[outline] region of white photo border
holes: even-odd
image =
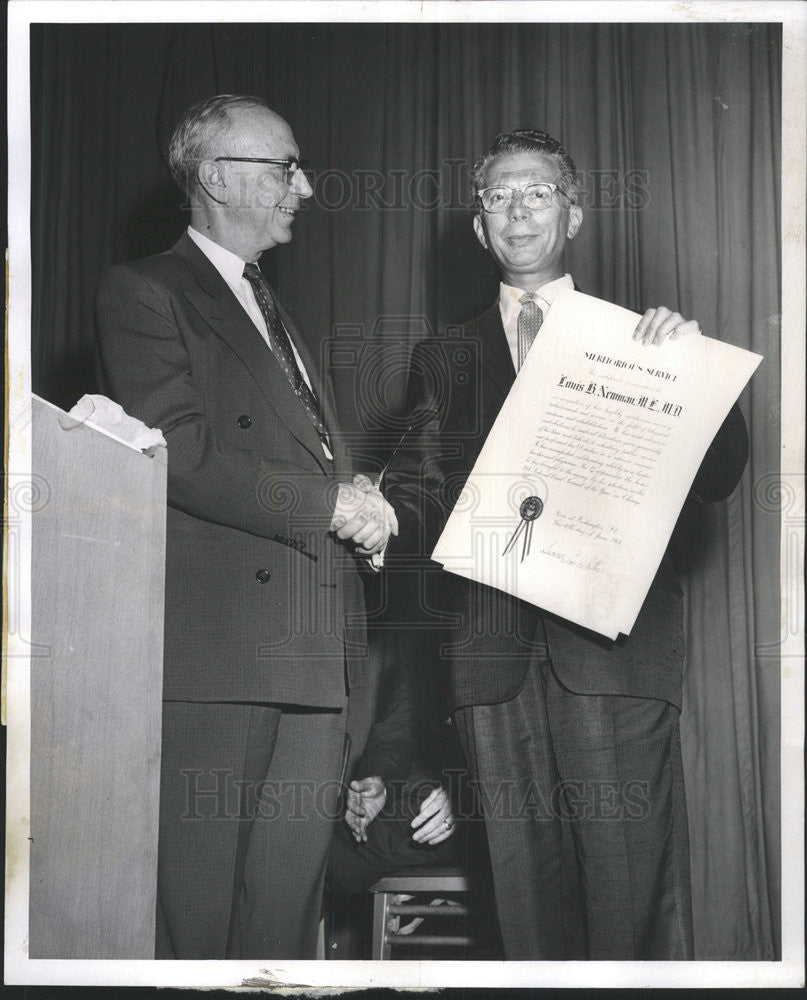
[[[21,598],[16,635],[8,634],[5,661],[8,671],[4,703],[8,718],[6,866],[5,982],[12,984],[167,986],[202,989],[287,986],[296,988],[439,987],[796,987],[804,984],[804,694],[803,671],[804,593],[802,572],[794,592],[792,567],[785,566],[795,530],[799,553],[804,551],[804,507],[805,233],[807,78],[807,2],[788,2],[618,2],[448,2],[324,0],[281,5],[240,1],[187,3],[156,0],[11,0],[8,10],[9,251],[7,258],[8,318],[6,368],[8,489],[31,478],[30,396],[31,262],[30,228],[31,168],[29,68],[31,23],[281,22],[291,18],[296,22],[561,22],[778,22],[783,24],[782,205],[783,261],[782,378],[782,474],[797,493],[789,518],[782,517],[782,620],[799,623],[784,640],[781,656],[783,933],[781,962],[581,963],[476,962],[212,961],[139,961],[37,960],[27,958],[30,699],[26,653],[18,635],[30,635],[30,516],[22,519],[12,552],[6,549],[5,584],[14,588],[7,600]]]

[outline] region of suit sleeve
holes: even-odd
[[[749,443],[745,421],[738,405],[735,403],[719,430],[706,453],[693,482],[688,498],[700,502],[715,502],[726,498],[732,493],[740,479],[748,459]]]
[[[205,411],[204,403],[175,312],[173,292],[151,276],[120,265],[107,272],[100,281],[95,304],[99,376],[104,389],[130,414],[163,432],[168,445],[168,503],[192,516],[262,536],[293,536],[296,529],[321,524],[326,532],[335,506],[337,483],[322,473],[273,456],[222,449]]]
[[[406,444],[399,449],[388,471],[385,494],[398,513],[399,535],[390,537],[388,552],[393,556],[429,557],[436,544],[470,470],[462,468],[462,455],[456,455],[459,463],[454,470],[444,451],[441,435],[445,402],[439,395],[441,380],[428,374],[447,369],[447,361],[441,348],[433,342],[423,341],[414,346],[408,380],[406,409],[409,425]]]

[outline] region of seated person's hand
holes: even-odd
[[[679,312],[673,312],[664,306],[654,309],[650,309],[645,312],[638,324],[632,338],[635,341],[640,341],[645,345],[661,345],[667,340],[676,340],[687,335],[700,335],[702,331],[700,326],[696,320],[685,321]]]
[[[447,791],[441,786],[437,786],[423,802],[417,815],[410,824],[414,831],[412,835],[415,842],[435,845],[449,838],[454,833],[454,819],[450,801]]]
[[[376,817],[383,807],[386,799],[386,788],[382,779],[376,775],[365,778],[351,781],[348,789],[345,820],[357,842],[367,842],[367,827]]]
[[[370,556],[379,551],[385,546],[390,534],[398,534],[398,524],[394,510],[366,476],[358,475],[352,484],[340,483],[337,500],[330,527],[340,539],[354,542],[360,555]]]

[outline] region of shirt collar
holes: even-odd
[[[242,282],[244,267],[246,262],[235,254],[216,243],[208,237],[189,226],[187,231],[189,236],[199,248],[208,258],[229,286],[234,289]]]
[[[566,273],[561,277],[553,280],[540,287],[533,295],[545,318],[557,294],[564,288],[574,289],[574,283],[570,274]],[[503,322],[505,326],[514,320],[521,307],[520,299],[527,291],[501,282],[499,292],[499,299]]]

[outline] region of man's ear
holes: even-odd
[[[569,216],[567,228],[567,239],[572,240],[577,233],[582,223],[583,213],[581,208],[577,205],[573,205],[569,210]]]
[[[213,200],[224,205],[228,199],[228,192],[227,183],[219,164],[212,160],[203,160],[198,164],[196,175],[197,183],[207,194]]]
[[[475,233],[481,245],[487,250],[488,246],[484,229],[484,225],[480,215],[476,215],[473,220],[473,225]]]

